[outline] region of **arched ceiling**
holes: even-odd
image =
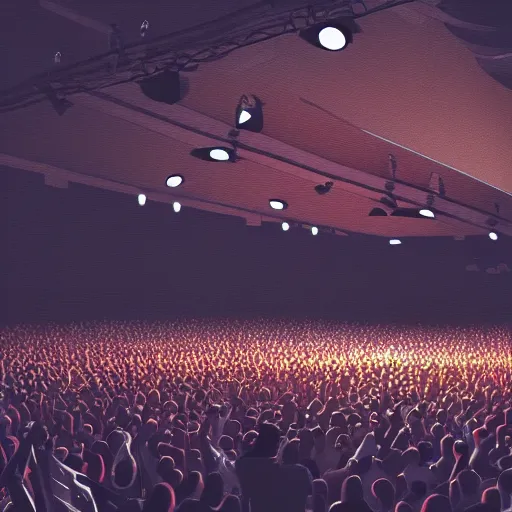
[[[249,222],[289,220],[334,228],[341,233],[359,232],[383,236],[456,236],[485,234],[487,219],[498,216],[502,232],[512,235],[512,92],[482,70],[471,51],[452,34],[476,20],[441,6],[413,3],[358,19],[362,31],[346,51],[331,54],[310,46],[292,33],[234,51],[222,59],[200,65],[196,71],[186,74],[187,93],[177,106],[149,101],[135,83],[113,86],[92,94],[81,93],[68,98],[74,105],[59,117],[48,101],[0,114],[0,164],[44,173],[50,180],[77,181],[129,193],[144,190],[150,199],[170,201],[177,196],[185,205],[246,217]],[[195,0],[171,8],[168,2],[87,2],[68,0],[34,2],[23,0],[0,8],[12,20],[0,42],[9,44],[8,73],[2,78],[5,88],[48,69],[55,51],[61,51],[65,63],[87,59],[106,51],[108,24],[114,21],[125,30],[127,44],[137,41],[141,20],[150,20],[148,40],[252,6],[252,1],[220,0],[214,3]],[[211,164],[190,157],[193,147],[212,145],[217,140],[227,140],[238,100],[243,93],[255,94],[264,101],[265,120],[263,134],[240,133],[240,161],[235,164]],[[443,179],[447,197],[437,197],[435,205],[444,214],[433,220],[367,216],[378,203],[390,178],[389,153],[397,161],[397,194],[401,206],[418,206],[426,201],[433,172]],[[164,186],[166,176],[178,172],[186,176],[185,186],[172,192]],[[267,208],[270,196],[286,199],[291,207],[281,215]],[[324,197],[314,193],[314,185],[334,178],[334,190]],[[268,17],[274,7],[260,5]],[[369,8],[379,2],[367,0]],[[285,1],[293,7],[301,2]]]

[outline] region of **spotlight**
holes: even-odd
[[[254,132],[261,132],[263,128],[263,118],[262,103],[260,99],[254,96],[248,95],[243,95],[240,99],[236,112],[235,124],[237,129],[242,129]]]
[[[397,239],[391,239],[389,242],[390,245],[401,245],[401,240]]]
[[[224,147],[218,146],[220,147],[199,148],[192,150],[191,155],[197,158],[207,161],[216,161],[225,162],[229,161],[232,162],[236,161],[236,154],[233,148]]]
[[[489,236],[489,238],[493,241],[497,241],[498,239],[498,234],[495,232],[490,232],[488,236]]]
[[[139,83],[142,91],[146,96],[154,101],[171,105],[177,103],[181,98],[181,85],[179,73],[174,71],[167,70],[144,79]]]
[[[286,202],[279,199],[270,199],[269,202],[270,207],[275,210],[284,210],[288,208],[288,204]]]
[[[430,209],[421,209],[420,211],[419,209],[419,214],[424,217],[429,218],[435,218],[435,213]]]
[[[313,235],[315,236],[318,235],[319,231],[319,229],[315,226],[314,225],[311,229],[312,236]]]
[[[178,202],[174,202],[173,205],[173,209],[175,213],[179,213],[181,210],[181,204]]]
[[[181,185],[184,181],[183,177],[180,175],[172,175],[168,177],[166,181],[166,185],[171,188],[175,188]]]
[[[289,223],[285,222],[283,222],[281,226],[283,231],[285,231],[285,232],[289,230],[290,228],[290,227]]]
[[[332,188],[334,184],[333,182],[327,182],[324,184],[320,184],[316,186],[315,187],[315,191],[320,195],[324,195],[328,193]]]
[[[331,51],[339,51],[345,49],[348,44],[352,43],[353,39],[352,35],[357,27],[352,20],[344,20],[344,22],[329,22],[321,23],[303,30],[298,34],[302,39],[319,48]],[[349,28],[350,24],[353,26]]]
[[[147,199],[145,194],[139,194],[138,197],[138,203],[140,206],[144,206],[146,203],[146,199]]]

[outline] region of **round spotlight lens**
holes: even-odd
[[[397,239],[391,239],[389,242],[390,245],[401,245],[401,240]]]
[[[183,183],[183,177],[179,175],[173,175],[169,177],[168,177],[166,181],[166,185],[171,188],[175,188],[179,186]]]
[[[346,46],[347,42],[346,37],[340,29],[330,26],[324,28],[319,32],[318,36],[319,42],[321,46],[329,50],[333,51],[337,51],[342,49]]]
[[[283,222],[282,225],[282,230],[286,232],[287,231],[290,229],[290,225],[286,222]]]
[[[213,160],[220,161],[228,161],[230,157],[228,152],[226,150],[222,149],[212,149],[210,152],[210,156]]]
[[[239,124],[241,124],[245,123],[250,120],[252,116],[251,115],[248,111],[244,110],[242,110],[239,117]]]
[[[421,209],[419,212],[420,215],[427,218],[435,218],[435,215],[433,211],[429,209]]]
[[[489,238],[493,241],[494,241],[498,240],[498,236],[497,233],[493,232],[490,232],[489,234]]]
[[[275,199],[273,199],[269,201],[269,203],[270,207],[275,210],[283,210],[287,208],[287,203],[281,200]]]
[[[144,206],[146,203],[146,201],[147,199],[145,194],[139,194],[138,197],[138,203],[140,206]]]
[[[312,235],[316,236],[317,234],[318,236],[319,231],[317,227],[312,227],[311,230]]]
[[[178,202],[174,202],[173,205],[173,209],[175,213],[179,213],[181,210],[181,204]]]

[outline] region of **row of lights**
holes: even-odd
[[[353,40],[352,34],[356,30],[347,28],[350,22],[325,22],[303,30],[299,34],[301,38],[320,48],[330,51],[339,51],[345,49]],[[254,132],[261,132],[263,128],[263,113],[261,100],[255,96],[243,95],[240,100],[235,112],[235,125],[237,129],[242,129]],[[224,162],[235,162],[237,157],[235,148],[218,146],[207,148],[198,148],[192,151],[191,155],[202,160]],[[171,188],[177,188],[185,181],[182,175],[170,175],[166,181],[166,185]],[[279,199],[269,199],[269,205],[273,210],[282,211],[288,208],[286,201]],[[435,212],[428,208],[423,208],[418,211],[420,216],[427,218],[435,218]],[[331,188],[333,183],[329,182],[314,189],[320,194],[326,194]],[[139,205],[144,206],[147,197],[143,194],[139,194]],[[177,214],[181,209],[180,202],[173,202],[173,209]],[[146,20],[141,28],[141,35],[144,36],[149,24]],[[401,239],[390,239],[389,245],[401,245]],[[286,221],[282,223],[282,230],[286,232],[290,229],[290,224]],[[498,239],[498,235],[494,232],[490,232],[488,237],[494,241]],[[312,226],[311,232],[315,237],[319,232],[318,227]],[[144,35],[142,31],[144,27]]]

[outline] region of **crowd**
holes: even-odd
[[[179,512],[495,512],[512,511],[512,338],[510,328],[438,328],[341,325],[327,322],[308,322],[211,320],[161,323],[124,322],[14,327],[0,330],[0,511]]]

